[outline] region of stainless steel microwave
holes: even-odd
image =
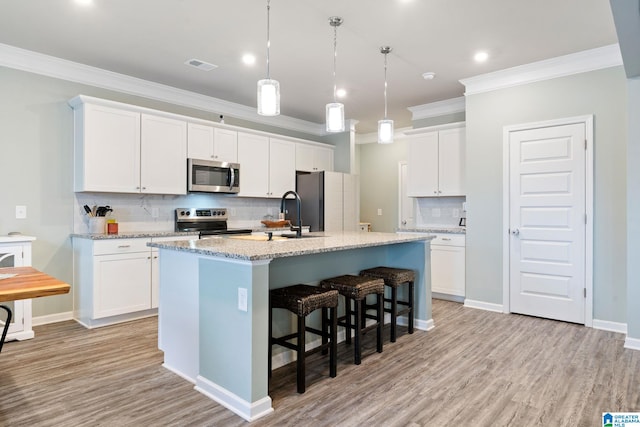
[[[201,159],[187,159],[188,183],[188,192],[195,192],[226,193],[238,193],[240,189],[240,165],[237,163],[232,163],[202,160]]]

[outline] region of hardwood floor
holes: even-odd
[[[330,379],[326,362],[313,355],[308,366],[307,393],[296,394],[294,365],[288,365],[274,372],[271,394],[275,412],[250,424],[254,426],[449,426],[599,426],[603,411],[640,411],[640,352],[623,349],[624,335],[571,324],[517,315],[507,315],[465,308],[457,303],[434,300],[435,330],[407,335],[403,329],[395,344],[385,341],[384,353],[375,353],[374,334],[366,334],[362,365],[353,366],[351,348],[341,343],[337,378]],[[245,426],[244,420],[194,390],[191,384],[161,367],[162,354],[157,348],[156,317],[89,331],[72,321],[36,327],[36,339],[21,342],[8,342],[0,355],[0,426]]]

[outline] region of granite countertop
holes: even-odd
[[[418,233],[439,233],[462,234],[466,234],[466,228],[464,227],[428,226],[423,227],[407,228],[401,228],[397,229],[397,232]]]
[[[346,232],[313,232],[304,235],[311,236],[306,238],[264,241],[234,239],[233,237],[218,237],[200,240],[149,243],[148,246],[187,252],[204,255],[253,261],[337,251],[387,245],[391,244],[431,240],[436,236],[425,234],[413,234]]]
[[[129,232],[120,232],[116,234],[96,233],[98,234],[84,233],[77,233],[71,234],[71,237],[78,238],[82,238],[94,240],[119,239],[136,238],[143,238],[164,237],[193,235],[197,239],[200,233],[196,232],[186,232],[164,231],[133,231]]]

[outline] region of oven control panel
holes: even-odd
[[[226,221],[228,217],[226,208],[179,208],[175,210],[176,221]]]

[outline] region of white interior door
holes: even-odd
[[[585,148],[586,132],[584,122],[509,132],[510,151],[509,164],[510,206],[509,303],[512,312],[578,323],[585,323],[586,267],[586,152]]]
[[[415,223],[415,209],[414,207],[415,199],[408,196],[407,182],[408,178],[408,162],[400,162],[399,165],[399,228],[412,228]]]

